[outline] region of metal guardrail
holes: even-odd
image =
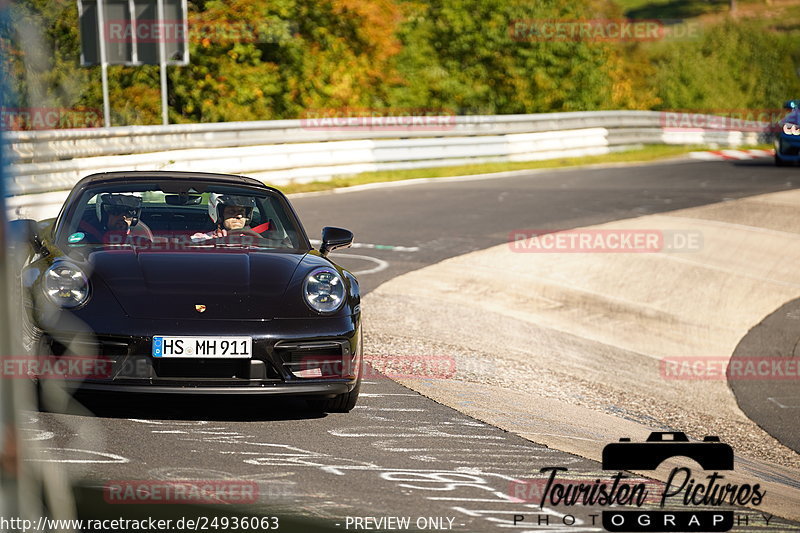
[[[595,127],[658,127],[660,113],[645,111],[601,111],[522,115],[478,115],[441,117],[444,123],[439,125],[413,124],[407,127],[347,127],[316,119],[213,123],[162,126],[133,126],[98,129],[9,132],[8,138],[18,162],[47,162],[61,159],[200,148],[214,148],[363,139],[446,137],[466,135],[499,135]],[[403,117],[393,117],[399,122]]]
[[[5,137],[13,161],[10,194],[30,196],[10,202],[18,206],[37,202],[31,195],[47,194],[48,201],[54,201],[52,191],[68,191],[79,179],[91,173],[116,170],[197,170],[244,174],[278,185],[294,181],[324,180],[339,175],[381,170],[417,168],[497,161],[522,161],[601,154],[647,144],[710,144],[734,146],[764,142],[764,134],[722,130],[672,131],[664,127],[663,113],[648,111],[598,111],[523,115],[485,115],[430,117],[384,117],[379,124],[353,120],[314,119],[151,126],[135,126],[98,129],[9,132]]]

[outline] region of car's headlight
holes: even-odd
[[[67,263],[56,263],[45,271],[43,283],[43,289],[47,297],[54,303],[63,308],[75,308],[84,304],[90,295],[88,278],[81,269],[74,265]]]
[[[800,136],[800,126],[790,123],[784,123],[783,128],[783,132],[788,135]]]
[[[307,303],[311,308],[319,313],[325,314],[337,311],[342,305],[345,298],[346,292],[343,280],[333,268],[324,267],[315,269],[306,278],[304,282],[303,289],[304,297]]]

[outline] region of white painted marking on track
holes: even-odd
[[[161,467],[149,471],[148,474],[152,479],[167,480],[185,480],[190,479],[217,480],[236,479],[241,477],[225,471],[191,467]],[[247,477],[242,478],[247,480]]]
[[[222,454],[223,455],[263,455],[261,454],[263,453],[254,451],[250,452],[246,451],[219,451],[218,453]]]
[[[800,408],[800,396],[790,396],[788,397],[768,397],[768,400],[773,402],[781,408],[786,409],[796,408]]]
[[[355,428],[336,430],[328,430],[328,434],[341,437],[380,437],[403,438],[446,438],[451,439],[460,438],[474,440],[505,440],[506,436],[478,435],[452,434],[428,427],[419,428],[418,431],[410,433],[374,433],[374,428]],[[401,427],[385,426],[380,430],[392,430],[407,431],[409,428]],[[359,432],[359,430],[366,430],[367,432]]]
[[[25,441],[42,441],[51,439],[55,436],[54,432],[33,428],[21,428],[20,431],[23,432],[28,432],[35,433],[31,436],[23,436],[27,433],[20,433],[23,435],[22,440]]]
[[[352,254],[330,254],[331,256],[355,258],[374,262],[378,265],[370,269],[355,271],[352,273],[357,276],[362,275],[371,274],[379,272],[388,268],[389,264],[388,262],[381,259],[375,258],[369,256]]]
[[[43,455],[49,452],[74,452],[77,454],[83,454],[99,456],[106,458],[102,460],[98,459],[91,459],[49,458],[36,458],[26,459],[26,461],[35,462],[58,463],[79,463],[86,464],[91,463],[95,464],[104,463],[111,463],[122,464],[130,462],[130,460],[119,455],[106,452],[100,452],[96,451],[72,448],[57,448],[41,448],[40,451]]]
[[[350,248],[361,248],[393,251],[408,252],[415,252],[419,251],[420,247],[411,247],[390,245],[386,245],[356,242],[351,245]],[[317,246],[321,244],[321,240],[310,240],[311,244]]]
[[[128,419],[129,421],[147,424],[158,425],[174,425],[183,426],[204,425],[210,423],[207,421],[187,421],[173,420],[162,421],[142,419]]]

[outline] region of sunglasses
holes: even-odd
[[[129,207],[123,206],[104,206],[105,211],[109,214],[115,216],[125,216],[128,218],[134,218],[137,214],[137,210]]]
[[[226,207],[223,212],[223,215],[227,218],[235,217],[240,215],[246,218],[248,217],[252,210],[252,209],[241,207]]]

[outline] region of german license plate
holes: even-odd
[[[252,337],[214,336],[189,336],[185,337],[169,336],[153,336],[152,353],[153,357],[164,358],[252,358]]]

